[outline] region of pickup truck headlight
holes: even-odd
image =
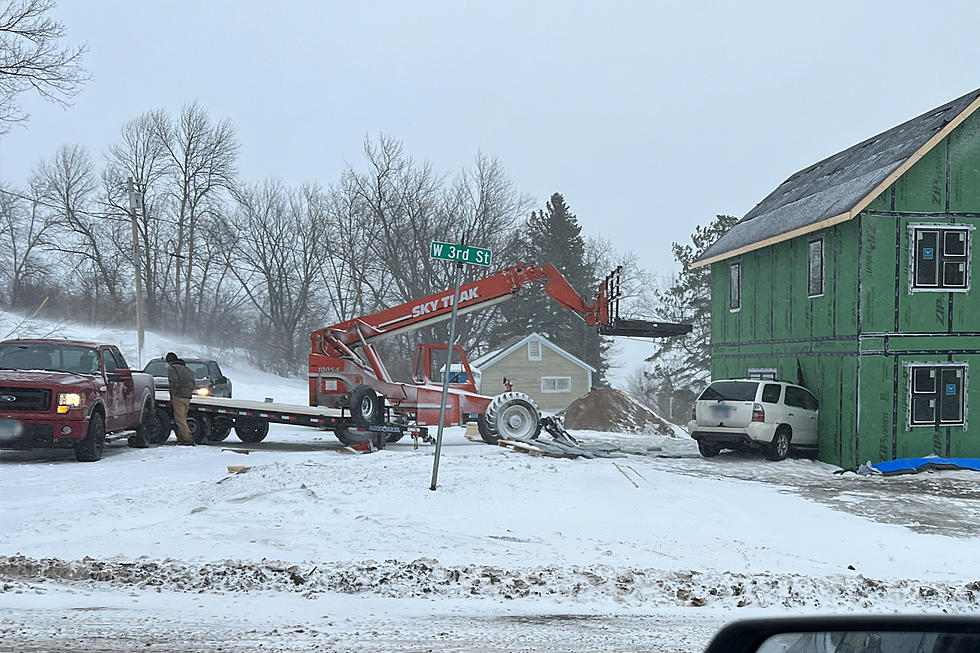
[[[67,413],[69,408],[77,408],[82,406],[82,395],[77,393],[58,393],[58,404],[57,413]]]
[[[195,388],[194,393],[200,396],[209,396],[210,394],[210,388],[206,387]]]

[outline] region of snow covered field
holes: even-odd
[[[461,428],[447,430],[437,492],[429,491],[433,446],[404,441],[369,455],[347,451],[326,431],[273,425],[265,442],[246,446],[234,440],[192,448],[164,446],[139,451],[113,443],[99,463],[80,464],[66,451],[1,452],[0,462],[0,651],[253,650],[419,651],[602,650],[698,651],[723,623],[745,616],[852,612],[976,612],[980,586],[977,476],[966,471],[881,479],[833,474],[833,466],[800,458],[777,463],[735,454],[702,460],[689,439],[600,433],[575,433],[586,440],[612,442],[631,454],[622,459],[573,460],[541,458],[469,441]],[[239,397],[305,403],[306,383],[264,374],[216,352]],[[61,325],[64,335],[114,341],[135,361],[131,333]],[[172,349],[187,356],[207,351],[155,336],[148,338],[153,356]],[[0,334],[13,319],[0,313]],[[250,467],[246,473],[228,474],[236,464]]]

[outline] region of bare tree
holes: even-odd
[[[175,265],[175,293],[184,295],[179,305],[182,332],[186,332],[192,308],[192,287],[199,262],[196,249],[199,243],[198,222],[208,207],[212,209],[222,193],[233,188],[239,144],[231,121],[225,120],[213,125],[205,109],[195,102],[184,107],[176,122],[162,112],[151,113],[154,133],[167,154],[170,180],[168,184],[175,224],[175,254],[182,256],[182,265]]]
[[[98,312],[99,293],[104,290],[111,305],[117,310],[123,298],[123,284],[128,277],[125,271],[128,220],[122,215],[102,215],[92,211],[97,208],[97,186],[92,163],[84,148],[78,145],[62,146],[51,161],[43,161],[33,173],[31,181],[32,194],[44,205],[53,208],[55,221],[65,229],[66,236],[52,243],[51,249],[69,257],[67,268],[93,294],[92,313]]]
[[[123,126],[119,141],[108,148],[103,176],[104,197],[109,209],[121,215],[129,213],[129,199],[127,189],[127,178],[133,178],[136,192],[141,200],[142,210],[137,212],[137,228],[140,245],[140,260],[146,293],[147,318],[150,324],[159,324],[162,310],[161,299],[167,297],[169,277],[166,273],[171,259],[164,250],[164,244],[171,236],[173,225],[164,218],[167,199],[165,184],[169,168],[168,153],[153,131],[158,111],[145,113]]]
[[[65,34],[65,27],[49,15],[55,4],[54,0],[9,0],[0,15],[0,133],[7,132],[12,124],[26,120],[28,116],[16,100],[19,95],[33,89],[44,99],[65,105],[80,89],[83,82],[87,81],[88,75],[80,63],[86,46],[63,46],[60,42]]]
[[[386,266],[377,260],[368,244],[374,233],[368,215],[368,211],[355,175],[349,171],[342,175],[340,185],[329,190],[326,197],[325,214],[324,259],[321,268],[321,283],[327,295],[331,311],[330,318],[338,321],[373,312],[382,308],[385,294],[391,275]]]
[[[20,307],[27,298],[25,294],[28,286],[40,283],[46,278],[48,270],[44,257],[43,248],[49,243],[48,238],[55,221],[51,213],[43,211],[36,200],[26,200],[7,193],[1,193],[0,200],[0,260],[6,261],[6,265],[2,266],[6,273],[10,304]]]
[[[323,253],[322,246],[325,229],[325,216],[322,193],[315,185],[291,189],[276,181],[267,181],[260,185],[242,190],[239,194],[240,207],[235,222],[238,230],[237,251],[242,255],[239,263],[230,266],[253,305],[269,328],[269,343],[275,350],[271,361],[279,374],[294,370],[299,360],[298,338],[301,327],[309,323],[314,284],[319,277]]]
[[[381,307],[408,301],[450,288],[454,278],[452,267],[428,257],[430,243],[435,240],[463,241],[494,249],[497,266],[517,263],[509,237],[515,225],[519,224],[531,205],[529,198],[516,192],[499,163],[490,157],[478,155],[473,169],[464,171],[452,182],[435,172],[431,165],[417,162],[405,155],[402,143],[383,134],[377,141],[366,140],[364,151],[369,165],[365,172],[348,169],[342,184],[343,206],[359,215],[359,227],[367,236],[360,247],[368,249],[373,266],[391,276],[375,286],[379,291],[373,303]],[[467,347],[484,342],[490,325],[497,317],[495,311],[473,313],[461,324],[459,341]],[[445,324],[420,330],[412,339],[442,340],[447,336]],[[486,269],[465,270],[465,281],[472,281],[486,274]],[[393,339],[382,347],[389,351],[403,343]],[[361,279],[371,278],[371,273],[355,275]],[[404,373],[394,364],[391,371]]]

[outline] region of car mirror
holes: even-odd
[[[106,377],[109,382],[125,382],[133,380],[132,371],[133,370],[117,368],[114,371],[107,373]]]
[[[928,615],[890,615],[880,617],[864,616],[754,619],[731,623],[718,632],[706,649],[706,653],[896,653],[963,653],[980,650],[980,619],[971,617]]]

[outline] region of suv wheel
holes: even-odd
[[[781,426],[777,430],[768,446],[766,455],[769,460],[774,461],[779,461],[783,460],[787,457],[789,452],[791,435],[789,429]]]
[[[721,448],[719,445],[710,444],[698,441],[698,448],[701,456],[706,457],[714,457],[720,454]]]

